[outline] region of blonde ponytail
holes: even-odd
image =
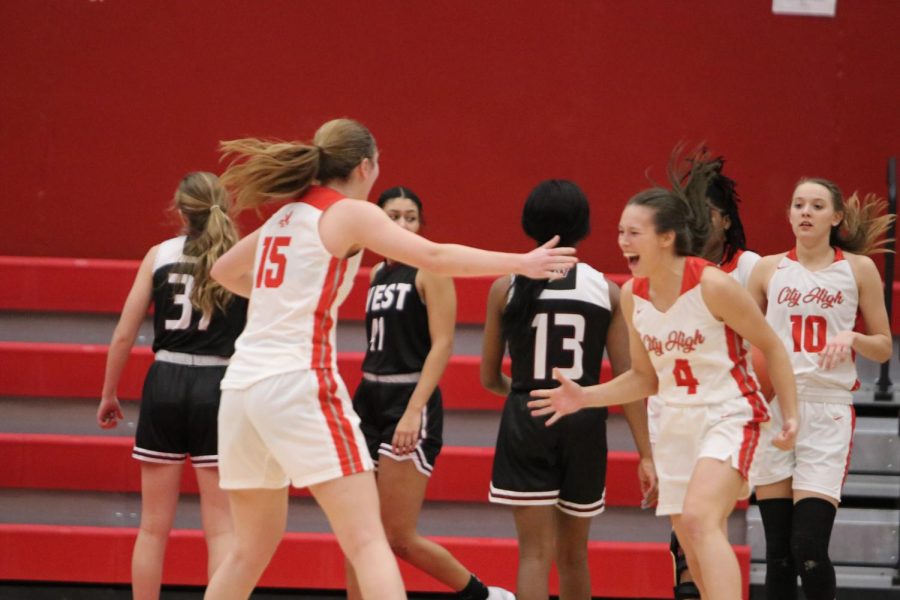
[[[194,281],[190,299],[193,306],[205,315],[211,315],[215,307],[224,310],[232,299],[232,294],[208,276],[214,262],[237,242],[238,234],[234,224],[227,214],[229,201],[228,193],[215,175],[207,172],[192,172],[181,181],[174,199],[174,205],[185,217],[187,232],[184,254],[195,259],[192,273]]]

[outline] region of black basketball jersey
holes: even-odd
[[[247,300],[234,295],[226,314],[216,308],[211,315],[205,316],[192,306],[190,299],[194,279],[192,273],[194,258],[182,255],[186,238],[182,236],[161,243],[156,254],[153,270],[154,332],[153,351],[164,350],[191,354],[230,357],[234,351],[234,342],[243,329],[246,321]]]
[[[612,316],[608,284],[603,274],[584,263],[578,263],[564,278],[549,282],[538,298],[535,313],[530,323],[521,325],[511,332],[507,341],[511,358],[512,391],[525,392],[535,389],[556,387],[557,383],[552,378],[552,368],[557,367],[568,377],[583,386],[598,384],[608,327]]]
[[[362,368],[366,372],[381,375],[412,373],[420,372],[431,346],[427,310],[416,288],[415,280],[418,269],[402,264],[394,263],[384,265],[377,271],[368,291],[366,305],[366,330],[368,345]]]

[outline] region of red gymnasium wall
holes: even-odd
[[[801,174],[832,177],[848,190],[885,191],[885,157],[900,153],[900,58],[896,35],[900,2],[881,0],[838,0],[837,19],[772,15],[770,1],[699,0],[422,2],[417,0],[366,1],[84,0],[5,0],[0,5],[0,156],[2,223],[0,254],[134,258],[175,229],[163,212],[179,178],[186,170],[218,170],[216,141],[246,135],[307,139],[323,120],[344,115],[360,119],[374,131],[384,154],[378,190],[401,182],[424,197],[430,237],[509,250],[528,246],[518,224],[520,206],[532,185],[544,177],[572,178],[583,186],[593,201],[593,234],[580,256],[611,272],[626,271],[615,242],[616,222],[626,199],[646,185],[645,173],[662,181],[666,155],[678,140],[703,140],[728,157],[727,172],[739,181],[751,245],[767,254],[788,247],[792,239],[783,215],[794,183]]]

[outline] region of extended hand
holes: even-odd
[[[560,387],[550,389],[533,390],[530,394],[535,399],[528,402],[528,406],[531,410],[531,415],[535,417],[551,415],[545,425],[550,426],[562,417],[577,411],[584,407],[584,389],[562,374],[558,368],[553,368],[553,378],[561,383]]]
[[[524,255],[523,263],[520,274],[532,279],[557,279],[565,276],[566,272],[576,264],[575,249],[570,247],[556,248],[560,238],[556,235],[543,245]]]

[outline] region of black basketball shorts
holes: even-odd
[[[165,464],[182,464],[189,455],[194,467],[216,467],[218,463],[217,436],[217,419],[220,395],[219,387],[227,366],[193,366],[155,361],[150,368],[144,383],[135,443],[132,456],[141,461]]]
[[[585,409],[565,417],[550,427],[545,426],[546,417],[533,418],[527,406],[529,394],[513,392],[508,396],[502,414],[493,466],[489,497],[491,502],[517,506],[553,505],[565,513],[580,517],[590,517],[602,513],[605,507],[605,482],[607,459],[606,421],[608,412],[604,409]]]
[[[361,421],[360,427],[365,437],[368,448],[373,460],[377,464],[381,454],[397,461],[411,460],[417,470],[426,476],[430,476],[443,444],[442,438],[443,424],[442,396],[439,388],[435,389],[423,410],[419,439],[413,453],[399,455],[394,453],[391,444],[396,427],[407,407],[409,399],[415,388],[416,383],[392,383],[376,382],[362,379],[353,397],[353,406]]]

